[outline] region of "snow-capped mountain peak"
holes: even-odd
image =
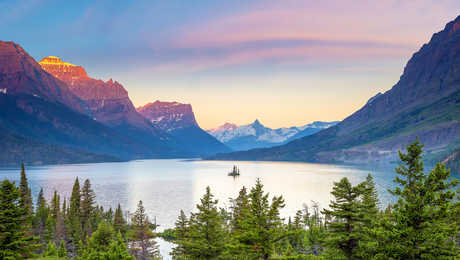
[[[207,132],[214,136],[214,137],[235,150],[244,150],[248,149],[273,146],[285,143],[304,136],[312,134],[336,124],[338,122],[322,122],[318,121],[298,127],[297,126],[274,129],[264,126],[257,118],[253,123],[239,126],[231,123],[226,123],[223,125],[216,128],[207,130]]]

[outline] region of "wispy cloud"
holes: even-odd
[[[410,20],[421,10],[414,5],[397,1],[381,1],[377,2],[358,1],[352,5],[343,1],[324,1],[319,2],[285,0],[287,1],[259,1],[251,9],[222,16],[208,18],[197,24],[183,25],[167,47],[159,50],[161,54],[175,53],[154,65],[154,70],[175,72],[182,71],[199,71],[231,65],[249,64],[265,61],[284,63],[316,60],[321,62],[330,61],[373,59],[389,59],[408,55],[417,49],[420,44],[426,40],[426,30],[410,31],[403,25],[421,22]],[[429,11],[428,17],[446,12],[445,7],[437,7]],[[445,1],[453,5],[453,1]],[[386,15],[392,16],[385,20]],[[385,19],[375,19],[379,16]]]

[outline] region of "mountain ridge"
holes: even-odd
[[[398,150],[418,138],[426,145],[427,153],[436,153],[448,147],[450,143],[456,142],[460,137],[460,15],[455,20],[448,23],[443,30],[433,35],[428,43],[423,45],[409,60],[399,81],[389,90],[384,93],[373,97],[360,109],[335,126],[324,130],[310,136],[295,140],[287,144],[269,149],[260,149],[243,152],[217,155],[208,159],[269,160],[282,160],[320,162],[347,162],[360,163],[374,161],[386,161],[396,159]]]
[[[269,147],[279,145],[301,137],[309,135],[331,126],[335,125],[339,121],[327,122],[316,121],[302,126],[285,127],[274,129],[264,126],[257,118],[253,123],[245,125],[237,126],[236,124],[226,123],[225,124],[213,129],[208,129],[207,132],[214,136],[220,141],[227,145],[234,150],[248,150],[254,148],[258,148]]]

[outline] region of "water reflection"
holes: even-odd
[[[280,162],[247,162],[213,161],[165,160],[141,160],[127,162],[69,165],[37,166],[26,168],[34,199],[42,186],[45,192],[45,197],[49,200],[54,190],[58,191],[62,197],[69,198],[74,180],[78,176],[82,184],[84,179],[89,178],[97,195],[96,202],[106,208],[115,207],[119,202],[123,209],[131,212],[135,210],[139,200],[143,200],[147,212],[152,220],[156,219],[161,229],[172,227],[181,209],[188,213],[194,209],[200,198],[204,193],[206,186],[210,186],[221,207],[229,207],[229,197],[236,197],[242,186],[249,188],[253,186],[257,178],[261,179],[267,192],[272,196],[284,195],[286,206],[281,212],[284,217],[293,216],[297,210],[301,209],[304,203],[311,205],[311,201],[319,202],[320,207],[327,207],[331,198],[330,193],[332,189],[333,183],[346,176],[355,184],[364,180],[368,172],[372,172],[384,207],[391,198],[386,190],[393,187],[394,167],[385,169],[317,164]],[[0,172],[0,179],[8,178],[18,181],[20,169],[2,168]],[[233,178],[226,175],[235,164],[240,168],[241,176]],[[167,255],[172,245],[163,241],[160,246],[164,256],[168,259]]]

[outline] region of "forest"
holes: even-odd
[[[162,238],[175,244],[170,256],[174,259],[373,259],[458,259],[460,255],[460,196],[459,181],[450,176],[450,170],[440,162],[426,174],[422,160],[423,146],[417,141],[407,146],[407,151],[399,153],[400,163],[396,169],[397,177],[393,180],[398,186],[389,192],[395,197],[395,204],[384,205],[380,203],[374,181],[370,173],[362,183],[353,185],[346,177],[334,183],[332,192],[333,198],[327,208],[321,209],[317,203],[300,209],[294,216],[283,218],[280,213],[286,203],[281,195],[272,197],[265,192],[262,181],[258,179],[252,188],[243,187],[236,198],[230,199],[230,208],[221,208],[208,186],[195,211],[187,214],[181,210],[173,228],[158,232],[156,223],[151,222],[140,200],[134,213],[128,214],[118,205],[107,210],[96,204],[96,196],[89,179],[81,183],[76,177],[70,198],[62,198],[56,191],[48,202],[42,189],[34,203],[23,164],[19,184],[7,179],[0,182],[0,259],[94,259],[98,260],[133,259],[162,259],[155,238]]]

